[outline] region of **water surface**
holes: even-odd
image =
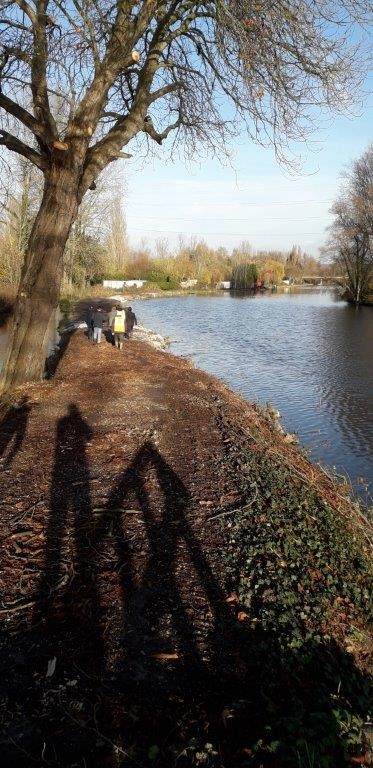
[[[137,302],[135,309],[140,322],[173,339],[171,351],[179,355],[191,356],[195,365],[223,380],[235,391],[262,404],[270,402],[279,409],[286,429],[297,434],[302,445],[310,449],[310,457],[350,477],[355,489],[365,498],[367,484],[372,492],[373,471],[373,307],[355,308],[337,299],[333,291],[319,291],[235,297],[228,294],[207,297],[195,296],[159,299]]]

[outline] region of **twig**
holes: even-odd
[[[220,518],[224,516],[238,512],[240,510],[237,508],[233,509],[230,509],[210,517],[206,519],[206,522],[209,522]]]
[[[21,752],[30,760],[34,763],[38,762],[36,758],[35,758],[28,752],[18,744],[17,743],[11,736],[8,740],[11,743]]]
[[[91,731],[95,733],[115,750],[116,750],[125,757],[135,764],[139,765],[130,755],[129,753],[122,749],[119,745],[115,744],[112,740],[107,737],[97,728],[95,712],[94,708],[94,717],[95,727],[89,726],[84,724],[80,722],[69,713],[62,704],[60,699],[60,706],[65,715],[80,728]]]
[[[30,511],[34,512],[37,506],[41,506],[40,505],[45,503],[45,499],[42,499],[37,502],[36,502],[26,509],[21,512],[16,513],[15,515],[11,517],[12,526],[20,524]],[[21,514],[21,517],[18,516]],[[32,513],[31,520],[33,515]]]
[[[88,679],[97,681],[99,678],[98,674],[94,676],[89,674],[78,666],[74,660],[73,665],[83,676],[84,676]]]
[[[258,497],[258,488],[256,485],[256,492],[252,500],[248,503],[241,507],[225,511],[210,517],[206,519],[206,523],[220,518],[226,515],[231,514],[237,513],[251,508]]]
[[[33,601],[12,607],[0,609],[0,615],[14,613],[33,606],[36,605],[37,601]]]

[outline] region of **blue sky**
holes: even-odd
[[[336,117],[324,122],[324,126],[314,134],[311,147],[301,146],[302,172],[296,174],[279,165],[272,150],[259,147],[250,142],[242,135],[231,146],[233,167],[200,157],[199,161],[187,166],[180,161],[170,162],[168,155],[146,161],[130,160],[126,166],[127,191],[125,205],[128,232],[131,245],[137,247],[143,237],[152,248],[158,238],[166,238],[172,247],[177,244],[180,235],[187,239],[193,237],[204,240],[213,247],[224,246],[230,250],[247,239],[255,249],[290,249],[294,243],[300,244],[303,250],[317,257],[326,237],[325,230],[332,218],[329,210],[341,184],[341,172],[346,164],[363,153],[373,139],[373,99],[368,97],[360,110],[356,108],[354,117]]]

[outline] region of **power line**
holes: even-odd
[[[279,233],[254,233],[247,231],[243,233],[231,232],[198,232],[194,231],[192,232],[188,231],[188,232],[178,230],[156,229],[146,229],[137,227],[129,227],[130,231],[136,231],[144,233],[178,234],[191,236],[196,235],[200,235],[205,237],[209,237],[217,235],[220,236],[233,236],[249,238],[250,237],[283,237],[281,236],[291,237],[320,236],[321,232],[315,232],[311,233],[307,232],[295,233],[294,232],[288,233],[283,232]]]
[[[248,218],[228,218],[216,217],[212,218],[202,217],[171,217],[170,221],[205,221],[233,222],[244,222],[248,223]],[[286,222],[301,222],[313,220],[322,220],[323,217],[318,216],[309,217],[300,219],[290,219],[286,217]],[[142,216],[136,215],[129,218],[134,219],[139,219],[146,221],[150,220],[159,219],[159,217],[155,216]],[[285,219],[282,217],[270,217],[265,219],[264,218],[264,222],[269,221],[282,221]]]
[[[261,203],[251,202],[240,203],[241,206],[250,207],[248,206],[256,207],[260,207],[272,205],[306,205],[310,203],[324,204],[333,202],[332,198],[323,200],[317,199],[302,200],[284,201],[266,201]],[[143,207],[165,207],[169,208],[169,202],[160,203],[148,202],[144,203],[144,199],[138,202],[129,200],[128,206],[140,205]],[[189,207],[195,206],[200,207],[198,202],[190,204],[189,202]],[[174,205],[181,204],[176,202]],[[209,198],[212,198],[209,193]],[[211,203],[212,206],[215,203]]]

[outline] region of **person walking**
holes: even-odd
[[[94,314],[93,321],[93,342],[98,344],[101,342],[101,338],[103,325],[103,320],[104,318],[102,308],[98,307]]]
[[[88,336],[90,341],[93,342],[93,335],[94,321],[94,317],[95,311],[93,306],[92,305],[89,307],[88,316]]]
[[[108,322],[111,340],[111,341],[114,346],[115,341],[114,340],[114,321],[117,311],[117,306],[113,306],[110,311],[110,312],[108,316]]]
[[[114,343],[119,349],[123,349],[123,340],[125,335],[126,327],[126,315],[125,311],[121,306],[117,306],[113,324],[114,338]]]
[[[137,325],[137,319],[135,314],[132,309],[133,308],[129,306],[126,310],[125,314],[126,316],[126,329],[125,327],[127,339],[131,337],[133,331],[134,325]]]

